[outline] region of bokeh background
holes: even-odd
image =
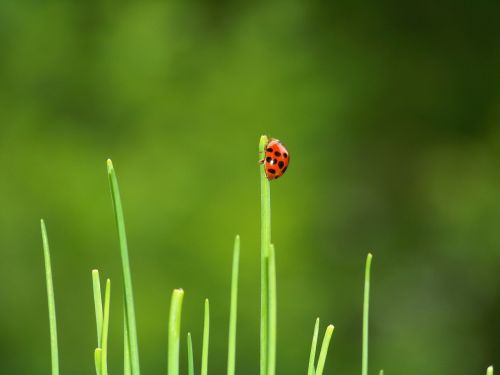
[[[363,269],[366,252],[373,251],[370,358],[371,375],[383,367],[387,374],[481,374],[489,363],[500,365],[500,2],[296,1],[80,1],[1,1],[0,7],[0,374],[48,374],[50,370],[48,318],[39,219],[45,217],[51,244],[57,308],[62,374],[92,374],[96,340],[90,270],[96,268],[113,281],[111,328],[111,373],[121,373],[121,275],[118,245],[104,161],[111,156],[118,174],[126,216],[136,302],[142,371],[145,375],[166,373],[167,318],[171,289],[182,286],[186,291],[182,332],[192,331],[198,360],[200,356],[203,298],[210,297],[213,316],[209,373],[225,373],[231,253],[234,234],[241,234],[242,244],[237,366],[238,375],[258,374],[259,254],[259,184],[257,147],[260,133],[283,139],[293,158],[285,178],[272,183],[273,239],[277,248],[279,301],[278,374],[305,374],[315,317],[337,325],[325,373],[352,374],[360,373]]]

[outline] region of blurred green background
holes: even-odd
[[[383,367],[387,374],[482,374],[489,363],[500,364],[500,2],[478,2],[316,1],[4,1],[0,2],[0,374],[49,374],[50,365],[48,318],[39,219],[46,219],[51,246],[57,307],[62,374],[93,374],[93,352],[96,342],[90,270],[96,268],[113,280],[111,328],[111,373],[121,372],[121,267],[105,165],[106,158],[113,158],[120,182],[126,217],[136,301],[142,370],[144,374],[166,374],[167,316],[171,289],[182,286],[186,291],[182,331],[192,331],[199,361],[204,297],[210,297],[213,316],[209,373],[225,374],[227,325],[232,241],[237,232],[242,238],[237,374],[258,374],[259,254],[259,184],[257,147],[260,133],[284,140],[293,158],[285,178],[272,183],[273,236],[278,256],[278,374],[305,374],[315,317],[337,325],[326,374],[355,374],[360,372],[362,283],[365,253],[373,251],[370,359],[371,374]]]

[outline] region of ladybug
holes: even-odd
[[[265,174],[268,180],[272,180],[277,179],[283,175],[286,171],[289,163],[290,157],[288,151],[284,145],[280,141],[276,139],[271,139],[267,144],[265,148],[265,157],[261,161],[264,165]]]

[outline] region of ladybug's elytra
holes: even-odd
[[[265,156],[263,160],[265,173],[268,180],[272,180],[277,179],[283,175],[287,169],[290,160],[290,156],[286,148],[279,140],[275,139],[271,139],[267,144],[265,148]]]

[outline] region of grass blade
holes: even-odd
[[[140,375],[139,355],[135,313],[133,293],[132,282],[129,259],[124,218],[118,184],[112,161],[108,158],[107,163],[108,176],[110,184],[111,193],[118,232],[121,255],[124,281],[125,303],[125,307],[127,319],[128,332],[130,344],[130,348],[131,369],[133,375]]]
[[[487,369],[487,370],[486,374],[489,375],[493,375],[494,371],[493,370],[493,366],[489,366]]]
[[[384,371],[382,368],[379,372],[379,375],[384,375]]]
[[[269,248],[268,267],[268,295],[269,299],[268,306],[269,311],[268,316],[269,321],[268,328],[268,336],[269,340],[268,349],[268,370],[267,375],[275,375],[276,369],[276,356],[277,334],[277,301],[276,278],[275,246],[272,243]]]
[[[318,363],[316,370],[316,375],[322,375],[324,368],[328,351],[328,349],[332,335],[334,330],[334,326],[333,325],[329,325],[326,330],[323,340],[322,345],[319,356]]]
[[[102,334],[102,344],[101,349],[102,347],[101,362],[101,375],[108,375],[107,357],[108,351],[107,352],[108,344],[109,318],[110,308],[110,302],[111,284],[110,279],[107,279],[105,293],[104,311],[103,315]]]
[[[319,330],[319,322],[321,321],[317,317],[315,325],[314,330],[310,353],[308,370],[307,374],[310,375],[315,375],[315,370],[314,366],[316,351],[318,338]]]
[[[370,284],[370,271],[372,258],[372,254],[369,253],[367,256],[365,270],[364,298],[363,303],[363,317],[362,340],[362,375],[368,375],[368,336],[369,314],[369,306]]]
[[[269,246],[271,242],[271,216],[270,193],[270,186],[269,181],[266,177],[263,164],[260,168],[261,192],[261,305],[260,328],[260,375],[267,375],[268,361],[268,283],[267,260],[269,253]],[[265,147],[268,142],[268,136],[262,135],[260,139],[259,148],[259,157],[263,157],[265,153]]]
[[[57,326],[56,321],[55,300],[53,284],[49,245],[45,224],[42,218],[41,223],[41,228],[46,276],[46,283],[48,299],[49,324],[50,328],[51,361],[52,375],[59,375],[59,358],[58,349]]]
[[[124,330],[124,375],[131,375],[131,371],[130,352],[130,343],[127,325],[126,318],[126,316],[125,305],[123,310],[124,314],[124,318],[123,320]]]
[[[239,263],[240,245],[240,237],[237,235],[235,239],[233,253],[232,275],[231,288],[231,296],[230,309],[229,326],[228,349],[227,375],[235,375],[236,343],[237,315],[238,284]]]
[[[191,334],[189,332],[187,336],[188,348],[188,375],[194,375],[194,366],[193,351]]]
[[[210,321],[209,304],[209,300],[205,299],[204,319],[203,334],[202,356],[201,369],[201,375],[207,375],[208,371],[208,360],[209,338],[209,329]]]
[[[181,323],[182,305],[184,293],[183,289],[175,289],[172,294],[169,317],[168,336],[168,375],[179,375],[179,357],[180,335]]]
[[[96,348],[94,354],[95,363],[96,373],[97,375],[101,375],[102,359],[102,349],[100,348]]]
[[[94,297],[95,313],[96,317],[97,335],[97,347],[100,348],[101,346],[102,322],[103,320],[103,313],[102,298],[100,281],[99,274],[98,270],[92,270],[93,292]]]

